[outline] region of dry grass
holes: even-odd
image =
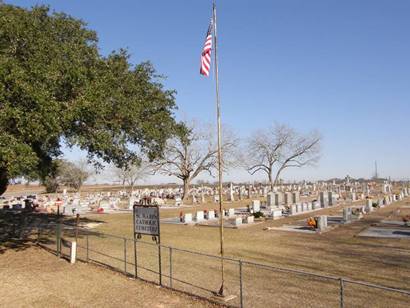
[[[1,307],[141,307],[209,307],[214,306],[206,301],[169,290],[159,288],[154,285],[145,283],[141,281],[134,281],[122,275],[111,272],[95,266],[79,263],[72,265],[42,249],[33,247],[26,250],[17,252],[10,250],[0,256],[0,279],[3,285],[0,289]]]
[[[225,255],[237,259],[247,260],[275,266],[302,270],[331,276],[355,279],[394,287],[407,289],[410,282],[410,252],[408,239],[385,239],[363,238],[356,236],[360,231],[390,215],[406,202],[399,202],[383,209],[379,209],[358,222],[343,226],[323,234],[308,234],[279,231],[263,231],[264,227],[281,225],[305,218],[313,214],[308,214],[260,224],[242,229],[225,229]],[[246,264],[243,269],[245,302],[257,306],[276,304],[286,307],[305,305],[310,306],[333,307],[339,306],[339,282],[325,279],[265,270]],[[210,291],[218,289],[220,279],[218,259],[194,255],[179,251],[173,251],[173,277],[191,283],[198,287],[192,287],[174,281],[174,287],[204,296],[210,296]],[[219,251],[219,228],[161,224],[162,244],[175,247],[217,255]],[[345,288],[347,297],[346,302],[356,306],[382,307],[387,305],[396,307],[407,306],[410,298],[368,288],[347,284]],[[123,240],[106,237],[90,237],[90,247],[98,251],[104,251],[109,255],[117,257],[118,261],[93,253],[91,258],[123,270]],[[105,222],[96,229],[103,232],[124,236],[132,239],[132,214],[88,215],[87,219]],[[145,279],[158,282],[158,275],[154,273],[158,268],[157,247],[140,243],[137,248],[138,252],[139,275]],[[229,293],[239,295],[239,281],[238,262],[226,262],[226,285]],[[164,276],[169,274],[169,249],[162,249],[162,266]],[[128,272],[133,273],[133,248],[131,240],[127,245]],[[180,210],[161,210],[161,217],[177,217]],[[323,210],[321,214],[340,214],[341,206]],[[207,204],[199,207],[183,210],[192,212],[197,209],[214,208],[215,205]],[[248,203],[243,201],[231,205],[236,207]],[[80,241],[80,245],[86,245],[84,236]],[[164,277],[164,284],[169,285],[168,278]],[[239,304],[238,298],[231,303]],[[149,243],[151,238],[145,238]]]
[[[327,275],[365,281],[409,290],[410,276],[410,239],[381,239],[356,237],[362,230],[392,215],[400,207],[408,203],[408,199],[373,212],[360,221],[339,227],[323,234],[308,234],[279,231],[264,231],[263,228],[290,224],[316,214],[341,215],[341,206],[322,210],[314,214],[306,214],[274,221],[269,221],[242,229],[225,229],[225,255],[237,259],[247,260],[275,266],[296,269]],[[254,307],[270,306],[293,307],[298,306],[339,307],[339,281],[266,270],[245,264],[243,268],[244,297],[246,305]],[[218,288],[220,283],[219,260],[174,250],[172,255],[173,277],[179,280],[192,283],[196,286],[190,286],[174,280],[172,287],[204,296],[210,296],[210,292]],[[162,245],[219,255],[219,228],[161,224]],[[345,302],[346,306],[369,307],[408,307],[410,297],[346,283],[345,288]],[[98,236],[88,236],[91,250],[89,257],[95,261],[110,265],[118,270],[124,270],[124,240],[115,238]],[[94,230],[132,238],[132,214],[103,214],[101,215],[88,215],[82,219],[104,222]],[[158,251],[155,245],[138,243],[138,274],[141,278],[158,283]],[[239,270],[237,262],[226,262],[226,286],[229,294],[239,295]],[[170,259],[169,250],[162,248],[163,285],[169,286]],[[134,274],[133,241],[126,241],[127,274]],[[217,209],[217,204],[208,203],[200,206],[182,209],[185,212],[194,212],[199,209]],[[177,217],[181,209],[161,210],[161,217]],[[248,204],[250,200],[225,204],[225,208],[243,206]],[[86,238],[83,234],[78,241],[81,246],[85,248]],[[86,259],[85,250],[80,248],[80,258]],[[101,255],[95,251],[103,252],[118,259]],[[239,296],[230,303],[239,305]],[[143,239],[151,244],[151,239],[147,237]]]

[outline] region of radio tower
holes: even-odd
[[[378,170],[377,161],[375,161],[375,168],[374,179],[378,179]]]

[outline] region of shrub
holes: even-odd
[[[252,215],[256,218],[260,218],[265,216],[264,215],[263,213],[259,211],[259,212],[252,213],[254,214]]]

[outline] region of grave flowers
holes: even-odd
[[[313,228],[314,229],[318,228],[317,227],[317,222],[313,217],[309,217],[307,220],[307,224],[308,226]]]
[[[402,219],[404,223],[405,226],[410,227],[410,215],[406,215],[402,217]]]

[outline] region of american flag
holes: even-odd
[[[212,19],[211,19],[207,33],[205,42],[204,47],[202,51],[201,58],[201,63],[200,74],[209,77],[211,62],[212,41],[212,37],[213,23]]]

